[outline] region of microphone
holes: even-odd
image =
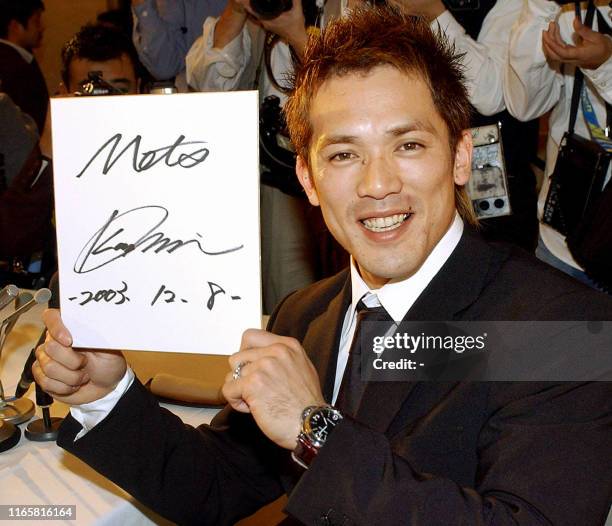
[[[47,288],[43,288],[36,291],[32,299],[19,308],[9,316],[2,321],[2,324],[9,324],[17,320],[20,316],[28,311],[36,305],[43,303],[47,303],[50,299],[52,295],[51,291]]]
[[[4,396],[4,391],[0,388],[0,418],[4,421],[16,425],[24,422],[30,419],[34,414],[34,405],[31,400],[25,399],[21,399],[7,400]],[[0,327],[0,353],[3,349],[9,334],[15,325],[19,316],[9,316]],[[22,310],[29,304],[36,304],[32,295],[28,292],[22,292],[15,301],[16,312]]]
[[[0,292],[0,310],[7,306],[12,300],[18,297],[19,293],[19,289],[15,285],[11,284],[4,287]]]
[[[11,321],[7,323],[2,322],[0,326],[0,355],[8,336],[16,324],[17,318],[16,318]],[[15,300],[15,310],[19,309],[25,305],[32,300],[33,296],[28,292],[22,292]]]
[[[25,363],[21,377],[15,391],[15,398],[21,398],[27,391],[34,380],[32,372],[32,366],[36,358],[35,352],[38,346],[42,345],[44,343],[46,336],[46,330],[43,331],[37,343],[31,351],[26,362]]]
[[[31,369],[32,365],[36,359],[35,354],[36,348],[44,342],[46,338],[47,330],[45,329],[36,345],[32,350],[24,367],[21,379],[16,391],[16,397],[23,380],[26,384],[28,378],[31,380],[27,384],[26,390],[33,381],[33,377]],[[49,282],[49,286],[51,297],[48,303],[48,308],[59,308],[60,304],[59,283],[58,274],[54,273]],[[39,407],[48,408],[53,402],[53,398],[45,392],[36,383],[36,402]],[[49,426],[50,424],[48,411],[43,411],[43,420],[45,420],[45,425]]]
[[[27,292],[21,292],[15,300],[15,310],[20,309],[33,299],[32,293]],[[15,317],[10,323],[6,324],[5,330],[2,338],[6,338],[13,328],[16,323],[17,319]]]
[[[49,288],[52,294],[51,298],[49,302],[49,308],[53,308],[60,309],[60,300],[59,281],[57,272],[52,275],[49,284]]]
[[[18,384],[15,391],[15,398],[20,398],[25,394],[34,380],[32,372],[32,366],[36,359],[35,350],[45,342],[47,331],[44,329],[38,341],[31,351],[26,361]],[[57,274],[54,274],[51,279],[49,285],[52,295],[49,301],[49,308],[59,308],[59,288]]]
[[[42,410],[42,418],[33,421],[29,423],[24,433],[27,439],[34,441],[56,441],[59,427],[64,419],[56,417],[51,417],[50,411],[50,407],[53,403],[53,398],[41,389],[39,385],[35,383],[36,389],[36,403]],[[35,348],[31,351],[30,356],[24,367],[24,371],[17,389],[19,391],[25,387],[26,391],[33,380],[31,370],[31,366],[35,360],[35,350],[45,339],[47,330],[44,330]],[[49,308],[59,308],[59,285],[57,272],[52,277],[49,284],[51,298],[49,301]],[[28,378],[31,379],[28,384]]]

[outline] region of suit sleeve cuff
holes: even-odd
[[[363,480],[382,480],[382,472],[377,472],[376,462],[366,461],[364,457],[370,457],[370,452],[361,449],[359,445],[365,443],[372,445],[377,439],[376,435],[350,418],[345,416],[331,434],[328,440],[320,450],[291,493],[285,511],[304,524],[339,524],[352,523],[357,516],[353,511],[354,499],[347,499],[347,492],[353,495],[352,481]]]
[[[117,385],[115,389],[102,398],[85,404],[75,405],[70,408],[70,412],[72,416],[82,427],[81,431],[75,436],[75,441],[82,437],[108,416],[119,400],[125,393],[133,383],[135,376],[131,368],[128,367],[123,377]]]

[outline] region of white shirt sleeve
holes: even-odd
[[[115,389],[102,398],[89,403],[79,405],[75,405],[70,408],[71,415],[84,428],[75,436],[75,441],[82,437],[89,431],[107,417],[119,400],[125,393],[133,383],[135,376],[131,368],[128,367],[123,377],[117,385]]]
[[[209,17],[204,22],[202,35],[196,40],[188,52],[186,58],[186,64],[187,84],[198,91],[231,91],[244,88],[243,76],[247,67],[251,60],[251,39],[246,23],[239,35],[221,49],[213,47],[215,27],[218,19],[214,17]]]
[[[494,7],[490,10],[484,20],[477,41],[471,38],[448,10],[441,14],[432,24],[434,31],[439,27],[455,46],[457,52],[464,54],[463,61],[465,67],[466,83],[470,101],[481,114],[490,115],[497,113],[505,109],[503,93],[503,77],[507,56],[508,45],[511,27],[520,14],[522,6],[522,0],[498,0]]]
[[[521,13],[511,32],[509,51],[503,82],[506,105],[509,112],[519,120],[529,120],[540,117],[552,108],[558,101],[564,82],[560,64],[549,64],[544,54],[542,46],[542,32],[547,29],[550,22],[556,20],[561,11],[560,6],[553,1],[547,0],[524,0]]]
[[[595,69],[582,69],[584,75],[592,84],[595,90],[608,104],[612,104],[612,55],[608,60]],[[599,123],[603,128],[604,124]]]

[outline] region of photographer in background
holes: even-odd
[[[135,94],[139,92],[140,79],[137,55],[129,38],[119,29],[104,23],[86,24],[63,45],[61,52],[61,81],[58,92],[62,95],[77,94],[90,95],[113,94]],[[40,141],[40,149],[45,157],[52,158],[51,123],[48,114]]]
[[[185,57],[190,47],[202,31],[202,25],[207,17],[220,15],[225,4],[225,0],[132,0],[132,13],[134,21],[132,38],[140,59],[147,69],[156,80],[173,80],[179,91],[184,92],[188,91],[185,75]]]
[[[536,254],[538,258],[589,285],[594,284],[571,254],[563,234],[542,221],[545,204],[560,144],[570,121],[572,94],[575,73],[580,70],[584,76],[583,87],[600,126],[606,127],[606,103],[612,103],[612,42],[605,32],[610,32],[609,26],[612,9],[608,4],[597,3],[596,8],[602,16],[594,15],[592,29],[587,28],[575,15],[573,2],[558,3],[546,0],[531,0],[525,3],[520,19],[513,29],[510,43],[509,60],[505,80],[505,95],[509,111],[519,119],[531,119],[539,117],[550,111],[549,132],[546,149],[546,165],[544,182],[538,200],[539,242]],[[574,133],[588,140],[592,136],[583,114],[582,104],[578,105]],[[600,246],[605,241],[609,243],[612,232],[600,239]],[[586,12],[583,6],[580,17],[585,18]],[[587,178],[592,174],[576,174]],[[608,168],[607,181],[611,177]]]
[[[322,26],[325,17],[333,8],[339,13],[338,2],[330,1],[325,6],[325,12],[316,6],[313,0],[287,2],[283,0],[268,3],[256,0],[229,0],[220,18],[208,18],[204,24],[202,36],[194,43],[186,58],[188,84],[198,91],[222,91],[259,89],[262,118],[275,109],[280,119],[280,108],[286,99],[287,77],[293,70],[292,61],[301,57],[309,29]],[[317,279],[317,257],[314,238],[319,216],[312,212],[301,191],[298,195],[290,195],[279,188],[287,181],[297,182],[293,167],[294,161],[289,162],[289,169],[261,157],[261,222],[262,280],[264,312],[270,313],[278,302],[290,292],[308,285]]]
[[[138,94],[139,82],[136,53],[131,41],[118,29],[102,24],[89,24],[84,26],[63,46],[61,54],[62,62],[62,83],[60,91],[66,94],[80,91],[83,85],[88,82],[90,72],[101,72],[101,77],[120,93],[125,94]]]
[[[475,127],[501,122],[501,132],[509,185],[511,215],[481,219],[482,232],[486,239],[513,242],[533,253],[537,244],[536,179],[530,164],[537,157],[538,121],[520,122],[507,112],[503,92],[503,78],[511,27],[518,18],[523,4],[522,0],[420,0],[390,0],[412,13],[422,15],[431,21],[433,31],[440,29],[463,55],[469,98],[475,110],[471,125]]]

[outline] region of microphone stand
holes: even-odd
[[[21,436],[21,431],[16,425],[30,419],[34,414],[34,405],[31,400],[22,398],[8,401],[4,395],[4,391],[1,379],[0,380],[0,453],[13,447],[18,443]],[[50,299],[51,293],[48,289],[40,289],[36,294],[34,299],[21,306],[11,315],[3,320],[0,326],[0,357],[8,335],[14,326],[19,316],[28,310],[36,303],[42,303],[46,302]]]
[[[50,416],[50,407],[53,402],[53,398],[42,390],[40,386],[36,382],[36,405],[42,409],[42,418],[33,421],[28,424],[25,433],[26,438],[32,441],[56,441],[59,427],[64,419]]]
[[[34,414],[35,410],[33,402],[27,398],[11,399],[10,400],[5,397],[1,378],[0,381],[0,421],[12,424],[19,424],[31,419]],[[12,327],[10,323],[3,323],[0,329],[0,356],[7,336]]]
[[[7,420],[5,420],[3,416],[0,419],[0,453],[8,450],[15,446],[19,442],[21,435],[21,430],[13,423]],[[9,407],[5,399],[2,383],[0,378],[0,411],[4,411]],[[6,328],[4,323],[0,328],[0,355],[3,345]]]
[[[16,445],[19,441],[21,436],[21,431],[18,427],[11,423],[0,420],[0,453],[10,449]]]

